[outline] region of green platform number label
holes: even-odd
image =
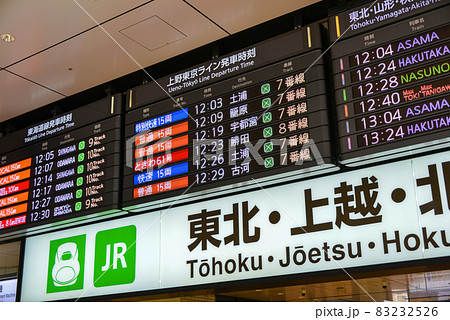
[[[265,153],[272,152],[273,150],[273,144],[272,142],[268,142],[264,144],[264,151]]]
[[[47,285],[47,293],[51,293],[78,290],[83,289],[84,278],[85,258],[86,234],[77,236],[50,241],[48,270]]]
[[[77,177],[76,184],[78,186],[84,185],[83,184],[83,177],[79,177],[78,179]]]
[[[273,135],[273,131],[271,127],[266,127],[268,128],[264,128],[263,131],[263,137],[266,138],[271,137]]]
[[[136,259],[136,227],[132,225],[98,232],[96,236],[95,247],[94,276],[94,287],[102,287],[126,284],[132,283],[135,279]]]
[[[82,174],[84,171],[84,166],[83,165],[79,165],[77,168],[77,174]]]
[[[268,108],[270,107],[272,103],[271,104],[271,100],[270,98],[266,98],[262,100],[262,108]]]
[[[76,192],[76,198],[78,199],[82,197],[83,195],[83,190],[82,189],[78,189]]]
[[[267,112],[263,114],[263,123],[267,123],[272,121],[272,114],[271,112]]]
[[[84,161],[85,156],[84,153],[80,153],[78,156],[78,162],[80,162]]]
[[[274,166],[274,158],[272,157],[268,157],[270,158],[266,158],[265,161],[265,168],[270,168]]]
[[[85,148],[85,141],[81,141],[80,143],[79,141],[79,148],[77,149],[82,150]]]
[[[271,87],[270,89],[270,84],[263,84],[261,87],[261,93],[264,94],[270,93]]]
[[[82,208],[82,202],[77,202],[75,205],[75,211],[80,211]]]

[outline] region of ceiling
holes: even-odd
[[[228,0],[126,0],[0,0],[0,34],[9,33],[17,39],[13,42],[7,43],[0,40],[0,122],[4,121],[40,107],[170,58],[264,22],[320,1],[318,0]]]

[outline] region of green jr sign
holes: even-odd
[[[94,276],[94,287],[100,287],[133,283],[135,279],[136,259],[136,227],[133,225],[98,232],[96,236],[95,247]]]

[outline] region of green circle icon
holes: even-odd
[[[85,147],[85,141],[80,141],[78,146],[79,148],[79,150],[83,150]]]

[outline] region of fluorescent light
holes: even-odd
[[[2,40],[8,43],[13,42],[17,39],[16,38],[10,34],[6,33],[5,34],[1,34],[0,37]]]

